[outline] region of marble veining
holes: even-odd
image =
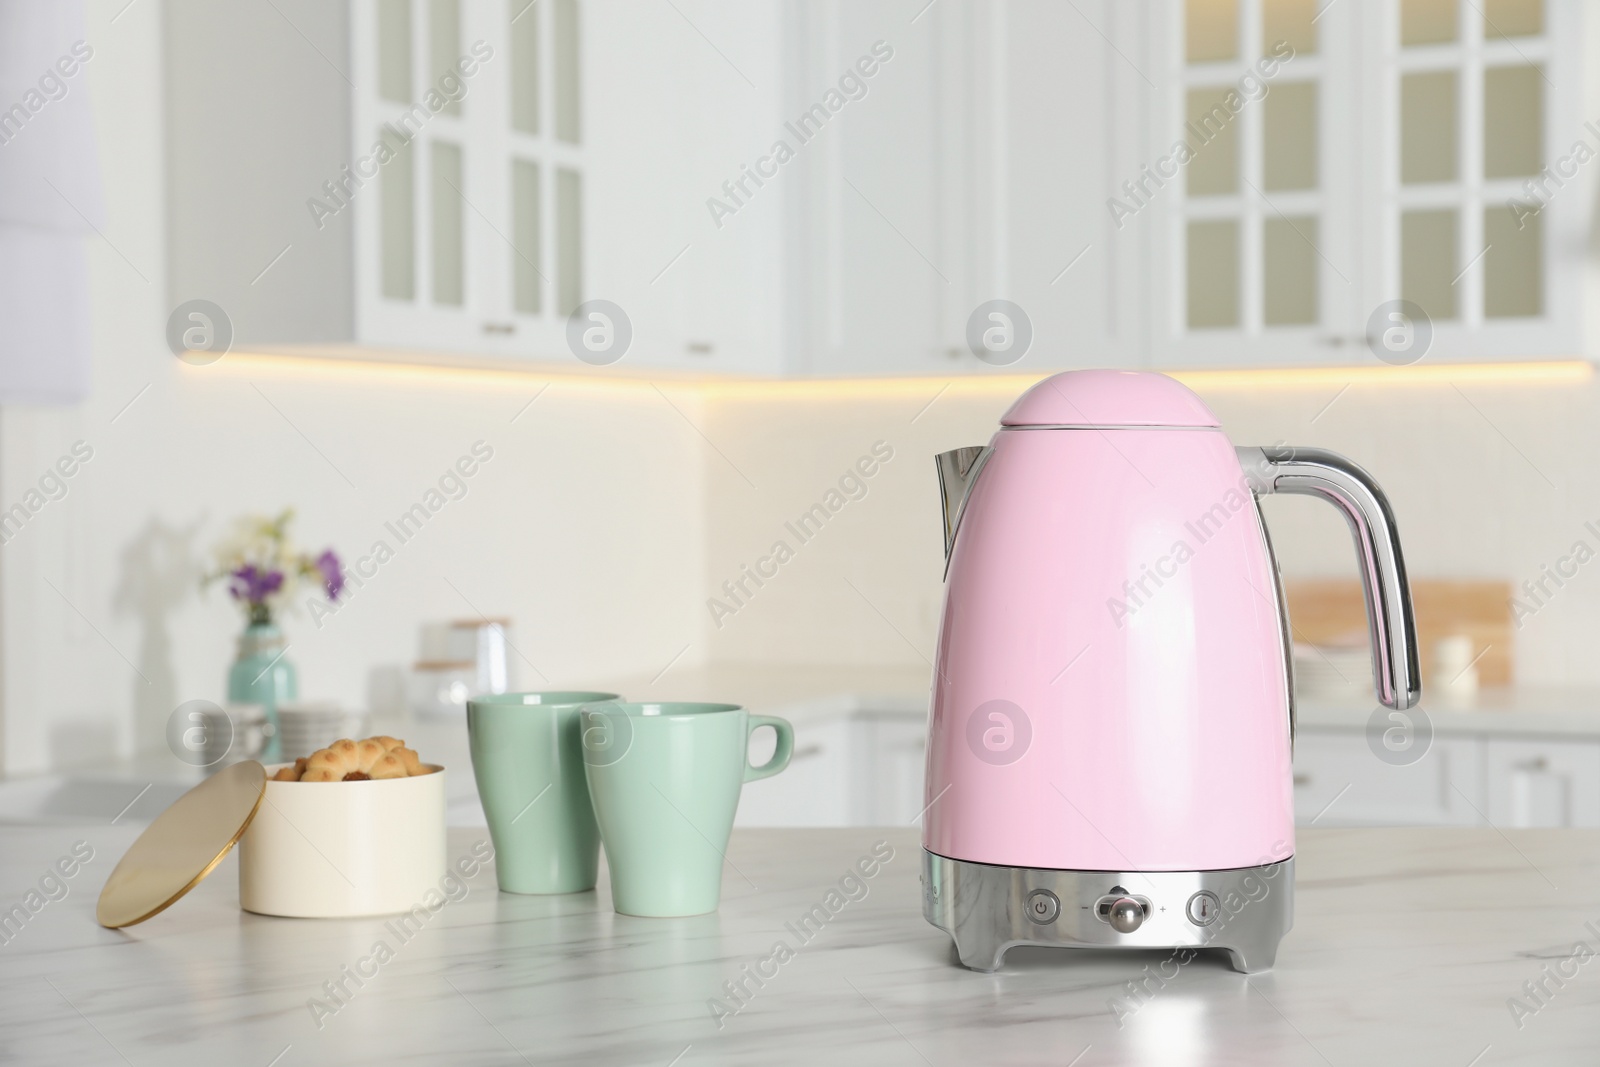
[[[1166,953],[1014,948],[998,974],[977,974],[957,966],[947,937],[920,917],[918,833],[913,829],[736,830],[719,913],[672,921],[613,914],[604,877],[597,892],[550,899],[499,894],[487,867],[453,900],[402,938],[389,920],[289,920],[241,913],[233,857],[183,902],[122,934],[98,928],[92,914],[99,888],[138,828],[0,827],[0,908],[17,904],[79,839],[96,854],[66,885],[68,889],[0,942],[0,1062],[34,1064],[548,1064],[1051,1064],[1406,1065],[1593,1064],[1600,1060],[1600,961],[1573,955],[1579,942],[1600,953],[1600,830],[1346,829],[1301,832],[1295,926],[1283,942],[1274,971],[1245,978],[1214,952],[1163,975]],[[895,853],[872,877],[840,889],[840,878],[883,840]],[[796,935],[795,919],[822,903],[831,916],[807,939]],[[465,856],[484,830],[453,828],[448,855]],[[779,942],[791,952],[772,963]]]

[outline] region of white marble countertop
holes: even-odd
[[[240,912],[233,857],[181,903],[126,933],[101,930],[92,919],[96,896],[134,828],[0,827],[0,907],[17,905],[78,839],[94,848],[94,858],[0,946],[0,1060],[19,1063],[300,1065],[585,1063],[698,1067],[713,1064],[1043,1064],[1406,1065],[1593,1064],[1600,1046],[1600,962],[1564,963],[1579,941],[1600,952],[1600,832],[1472,829],[1310,829],[1299,839],[1296,920],[1272,971],[1247,978],[1204,953],[1118,1021],[1110,1003],[1167,954],[1014,949],[997,975],[971,973],[954,964],[947,938],[920,918],[918,833],[913,829],[739,830],[732,839],[720,913],[685,920],[638,919],[612,913],[604,871],[596,892],[555,898],[498,894],[488,867],[403,942],[383,920],[286,920]],[[806,944],[786,930],[882,839],[895,857]],[[719,1029],[708,1003],[785,939],[797,952]],[[382,940],[393,955],[336,1001],[323,988],[370,956]],[[449,856],[464,857],[483,831],[451,830]],[[1523,983],[1543,981],[1550,994],[1530,1001]],[[1532,1013],[1514,1021],[1508,999],[1521,997]],[[1567,968],[1561,986],[1541,975],[1543,968]]]

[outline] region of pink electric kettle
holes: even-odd
[[[1294,725],[1290,633],[1277,566],[1255,497],[1272,492],[1319,495],[1341,508],[1354,534],[1364,581],[1380,702],[1394,709],[1411,707],[1420,694],[1413,612],[1394,519],[1382,491],[1360,467],[1316,448],[1234,448],[1205,404],[1182,384],[1161,374],[1092,370],[1061,373],[1036,384],[1011,406],[990,444],[938,456],[945,520],[946,584],[927,747],[923,869],[924,917],[951,935],[963,965],[993,972],[1016,944],[1225,950],[1240,972],[1269,969],[1292,920],[1294,833],[1291,760]]]

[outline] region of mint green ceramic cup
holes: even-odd
[[[615,910],[624,914],[655,917],[690,916],[717,910],[724,859],[743,783],[778,773],[787,766],[794,746],[791,723],[778,717],[752,715],[739,705],[703,703],[617,703],[591,705],[580,710],[584,768],[607,859]],[[762,726],[774,727],[778,739],[773,757],[763,766],[751,766],[747,754],[750,733]]]
[[[579,710],[587,704],[617,700],[616,694],[580,690],[486,695],[469,700],[467,711],[470,750],[477,787],[494,847],[498,884],[502,891],[525,894],[560,894],[590,890],[596,884],[600,838],[585,782]]]

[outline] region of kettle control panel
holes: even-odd
[[[1115,871],[1009,867],[947,858],[923,849],[923,913],[930,923],[952,935],[962,964],[977,971],[995,972],[1008,948],[1022,944],[1126,950],[1175,947],[1225,950],[1235,970],[1250,973],[1270,968],[1280,939],[1292,923],[1293,858],[1254,867],[1191,871]]]

